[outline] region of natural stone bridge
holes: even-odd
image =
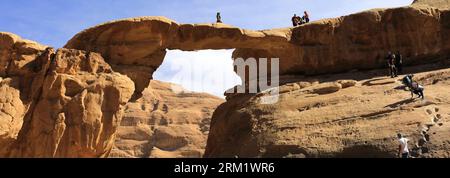
[[[406,57],[406,64],[421,63],[429,63],[431,59],[442,59],[450,54],[450,28],[450,12],[440,10],[426,6],[421,8],[409,7],[390,9],[377,9],[332,19],[326,19],[317,21],[294,28],[287,28],[257,31],[242,29],[223,24],[181,24],[163,17],[144,17],[127,19],[110,22],[88,29],[78,34],[68,42],[65,48],[69,48],[97,52],[102,55],[114,70],[128,75],[136,83],[136,92],[140,92],[146,87],[151,79],[151,75],[161,64],[166,53],[166,49],[177,49],[187,51],[210,49],[236,49],[233,54],[233,58],[280,58],[280,75],[293,74],[318,74],[342,72],[357,69],[371,69],[385,66],[385,56],[389,50],[398,50]]]

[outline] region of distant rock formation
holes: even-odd
[[[112,151],[110,157],[136,157],[140,158],[144,157],[159,158],[177,158],[182,157],[199,158],[203,156],[209,131],[209,127],[213,111],[225,100],[208,94],[200,93],[195,93],[184,90],[178,85],[152,80],[149,87],[143,93],[143,97],[136,101],[128,103],[125,107],[125,112],[117,133],[117,138],[115,142],[115,147]]]

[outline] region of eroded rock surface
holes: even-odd
[[[140,157],[165,158],[194,157],[198,158],[203,156],[209,131],[210,120],[213,112],[224,100],[208,94],[200,93],[194,93],[183,89],[178,85],[152,80],[149,87],[143,93],[143,97],[137,101],[131,102],[126,105],[125,112],[122,121],[118,130],[118,134],[115,145],[110,157]]]
[[[414,0],[413,5],[416,6],[429,6],[442,9],[450,9],[450,1],[448,0]]]
[[[27,40],[22,40],[14,34],[0,33],[2,57],[1,62],[4,66],[1,71],[2,79],[0,83],[2,92],[0,106],[2,111],[0,115],[1,141],[2,145],[1,152],[3,156],[16,157],[107,157],[114,143],[116,130],[121,120],[124,106],[131,97],[134,91],[134,83],[126,76],[113,72],[111,68],[99,54],[77,50],[60,49],[57,51]]]
[[[379,76],[387,72],[381,70],[321,76],[317,76],[318,83],[302,88],[297,84],[307,82],[300,75],[297,82],[290,82],[281,86],[283,92],[278,95],[279,101],[275,104],[267,104],[261,103],[263,95],[242,94],[239,96],[231,97],[214,112],[206,150],[205,157],[341,157],[397,157],[398,148],[397,133],[402,133],[411,140],[409,144],[413,157],[450,157],[450,140],[447,136],[450,132],[450,94],[447,90],[450,86],[450,74],[449,63],[442,63],[434,65],[406,68],[405,73],[416,73],[414,79],[425,86],[425,100],[411,98],[410,92],[405,90],[401,82],[401,77],[395,79]],[[353,79],[345,82],[339,81],[344,78]]]

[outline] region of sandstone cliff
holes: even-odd
[[[152,80],[149,87],[143,92],[143,96],[139,100],[128,103],[125,107],[125,112],[117,133],[117,138],[115,142],[115,147],[112,151],[110,157],[139,157],[164,158],[193,157],[199,158],[203,156],[209,131],[210,120],[213,112],[224,100],[208,94],[200,93],[194,93],[184,90],[178,85]]]
[[[413,5],[414,6],[429,6],[442,9],[450,9],[450,1],[448,0],[414,0]]]
[[[415,80],[425,86],[425,100],[417,99],[411,99],[410,92],[405,90],[401,82],[401,77],[394,79],[382,76],[388,72],[380,70],[311,77],[293,76],[285,80],[291,80],[280,87],[279,103],[273,104],[261,104],[262,94],[253,95],[243,94],[230,98],[215,111],[211,123],[211,128],[206,150],[205,157],[294,157],[298,158],[311,157],[395,157],[398,150],[397,133],[402,133],[411,140],[409,145],[414,157],[450,157],[450,140],[448,136],[450,132],[450,94],[447,90],[450,86],[450,62],[431,65],[406,68],[405,73],[416,73]]]
[[[0,72],[2,79],[1,83],[2,97],[0,108],[1,113],[0,117],[2,132],[0,140],[2,157],[6,156],[13,157],[104,157],[108,155],[113,145],[118,124],[122,117],[123,107],[128,101],[134,91],[133,82],[127,77],[114,72],[101,56],[95,53],[76,50],[60,49],[56,52],[52,49],[27,40],[22,40],[15,35],[0,32],[0,49],[2,54],[0,62],[2,66]]]
[[[0,33],[0,106],[0,156],[4,156],[8,152],[8,148],[13,144],[23,124],[23,119],[32,103],[36,98],[39,91],[39,87],[32,88],[30,85],[34,83],[38,85],[42,85],[42,81],[49,63],[46,59],[49,55],[44,53],[43,57],[38,57],[45,52],[46,47],[35,42],[21,39],[21,38],[13,34],[7,33]]]

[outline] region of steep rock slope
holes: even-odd
[[[221,105],[214,113],[206,150],[205,157],[352,157],[396,157],[398,149],[396,134],[401,133],[411,140],[409,144],[414,157],[450,157],[450,93],[450,66],[448,62],[432,65],[406,68],[406,73],[416,73],[414,79],[425,86],[425,100],[411,98],[410,92],[405,90],[401,82],[401,77],[393,79],[381,76],[387,71],[381,70],[321,76],[314,78],[307,78],[300,76],[291,76],[289,82],[282,84],[280,88],[279,101],[275,104],[261,104],[262,97],[267,95],[261,93],[256,95],[242,94],[227,98],[227,102]]]

